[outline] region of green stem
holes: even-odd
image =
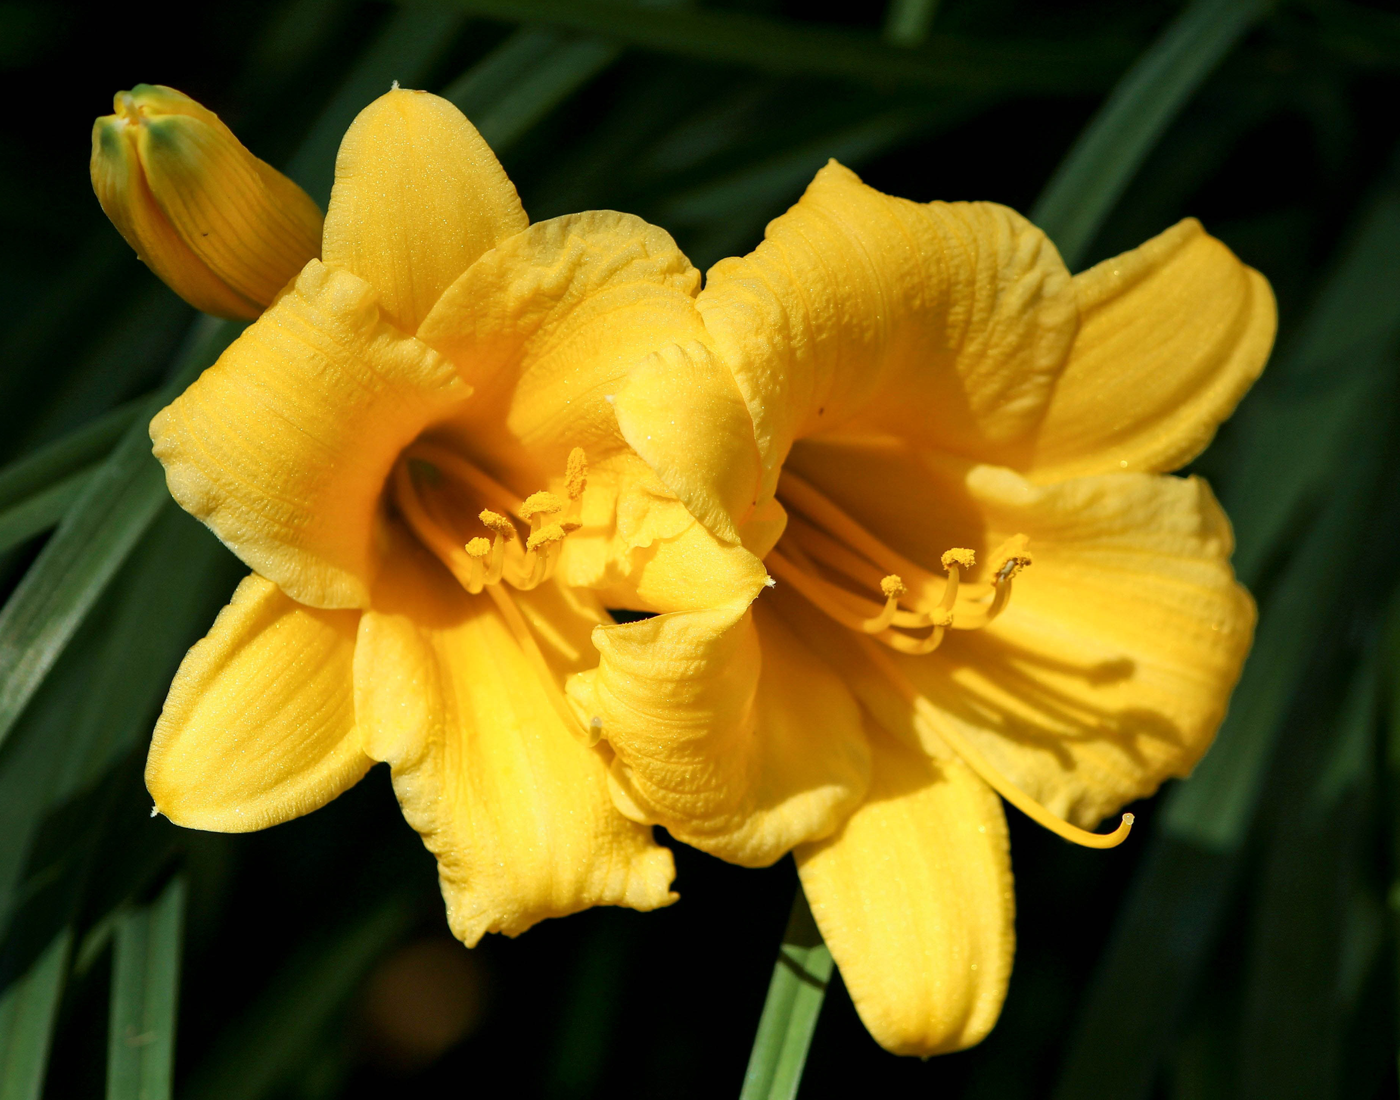
[[[772,977],[745,1078],[740,1100],[791,1100],[796,1094],[833,967],[832,957],[822,939],[803,892],[799,885]]]

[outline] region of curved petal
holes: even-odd
[[[1276,334],[1276,308],[1270,285],[1259,273],[1241,263],[1225,245],[1206,234],[1196,219],[1187,219],[1132,251],[1105,261],[1073,279],[1081,317],[1080,330],[1036,436],[1030,470],[1039,483],[1120,470],[1171,471],[1200,453],[1262,370]]]
[[[205,638],[189,651],[178,670],[154,732],[146,768],[146,782],[157,809],[177,825],[223,832],[243,832],[264,828],[317,809],[356,783],[374,762],[363,752],[356,727],[351,678],[358,611],[317,611],[295,603],[269,581],[255,574],[246,577]]]
[[[376,513],[383,483],[402,448],[432,422],[448,415],[470,394],[447,361],[383,321],[370,287],[356,276],[311,261],[291,288],[178,398],[151,421],[151,436],[175,501],[209,526],[244,561],[300,602],[319,607],[364,607],[374,570]]]
[[[611,771],[618,805],[637,819],[663,824],[680,840],[744,866],[768,866],[798,843],[830,834],[863,797],[869,777],[869,753],[855,701],[839,679],[782,621],[760,604],[749,610],[744,600],[725,607],[668,614],[629,624],[598,628],[593,637],[601,657],[597,671],[573,678],[569,690],[587,714],[596,717],[617,758]]]
[[[942,714],[1017,785],[1057,814],[1088,828],[1129,801],[1151,794],[1168,777],[1187,774],[1213,740],[1252,640],[1254,603],[1234,578],[1228,562],[1232,542],[1228,521],[1203,481],[1144,474],[1107,475],[1036,488],[1009,471],[983,467],[967,474],[967,489],[983,513],[992,542],[1019,531],[1029,535],[1034,564],[1018,578],[1008,610],[985,632],[959,632],[926,664],[902,658],[903,670]]]
[[[763,243],[747,257],[724,260],[713,268],[697,303],[721,358],[730,366],[752,414],[770,493],[792,441],[813,434],[858,430],[901,433],[974,458],[997,455],[1036,426],[1076,328],[1076,306],[1069,275],[1045,234],[1008,208],[986,203],[919,204],[882,195],[833,161],[819,173],[796,206],[770,224]]]
[[[529,224],[515,189],[491,149],[461,112],[447,100],[425,92],[395,88],[362,110],[345,134],[336,161],[335,179],[324,227],[323,258],[328,265],[352,271],[377,289],[388,317],[403,330],[412,334],[445,289],[484,253]]]
[[[486,254],[450,286],[420,328],[419,337],[451,360],[477,394],[460,425],[464,445],[507,469],[524,468],[534,477],[563,470],[570,449],[582,446],[592,462],[624,447],[611,403],[629,372],[660,346],[704,334],[693,300],[700,277],[667,233],[633,216],[607,211],[595,211],[539,222]]]
[[[1017,533],[1027,535],[1033,564],[1018,576],[1006,610],[985,630],[950,630],[938,651],[923,657],[892,656],[905,676],[933,703],[939,722],[951,722],[998,769],[1052,811],[1088,828],[1130,800],[1148,795],[1170,776],[1187,774],[1208,746],[1221,720],[1250,644],[1254,619],[1253,601],[1234,578],[1229,562],[1233,542],[1227,519],[1202,480],[1140,473],[1109,474],[1040,487],[1016,472],[899,448],[818,445],[802,444],[801,471],[876,536],[931,569],[949,546],[971,547],[988,567],[987,553]],[[894,734],[921,737],[930,753],[946,752],[934,722],[917,722],[907,702],[860,659],[852,632],[829,637],[806,631],[828,662],[841,669],[864,705]]]
[[[470,946],[489,930],[515,935],[541,920],[604,903],[648,910],[673,902],[671,852],[655,844],[649,829],[623,819],[608,798],[606,760],[565,727],[547,692],[561,689],[538,678],[489,595],[470,596],[417,546],[400,545],[387,557],[371,610],[362,617],[355,658],[355,698],[368,754],[391,764],[394,785],[406,818],[436,857],[450,926]],[[557,586],[546,585],[527,595],[513,594],[556,670],[578,669],[592,657],[587,630],[598,621]]]
[[[892,1053],[926,1056],[960,1050],[979,1042],[996,1022],[1006,993],[1014,951],[1014,896],[1005,819],[998,796],[957,759],[933,760],[875,731],[871,735],[873,770],[869,796],[834,837],[798,848],[795,853],[803,890],[864,1024],[876,1040]]]

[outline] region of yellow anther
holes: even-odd
[[[582,526],[581,522],[575,519],[563,519],[559,525],[566,535],[578,529]]]
[[[935,627],[940,627],[945,628],[951,626],[953,621],[953,616],[951,611],[938,606],[929,613],[929,617]]]
[[[563,510],[563,503],[553,494],[546,491],[537,491],[526,498],[520,509],[519,514],[522,519],[529,521],[538,516],[555,514]]]
[[[475,537],[468,541],[465,546],[465,552],[470,556],[474,558],[484,558],[490,553],[491,547],[491,542],[485,538],[479,537]]]
[[[1017,534],[999,546],[992,556],[992,561],[996,563],[994,571],[994,583],[999,585],[1014,578],[1020,571],[1032,563],[1032,559],[1026,548],[1029,540],[1024,534]]]
[[[570,500],[577,500],[582,496],[587,484],[588,465],[585,453],[581,448],[576,447],[571,450],[567,460],[565,481],[566,485],[566,492]]]
[[[955,566],[969,570],[975,566],[975,554],[973,550],[965,548],[952,548],[941,555],[941,563],[946,572]]]
[[[505,516],[489,509],[483,509],[478,516],[480,522],[494,533],[508,539],[516,536],[516,530],[514,524]]]
[[[880,583],[880,589],[887,599],[897,599],[906,593],[907,589],[902,579],[896,574],[890,574],[882,579]]]
[[[550,524],[543,527],[529,535],[526,544],[527,550],[531,551],[563,541],[567,534],[560,524]]]

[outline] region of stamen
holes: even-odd
[[[1110,834],[1100,834],[1079,828],[1055,815],[1003,775],[946,720],[926,697],[915,688],[885,653],[867,641],[865,647],[873,662],[889,679],[900,693],[935,730],[938,735],[972,770],[1005,799],[1039,824],[1065,839],[1085,847],[1104,849],[1115,847],[1127,838],[1135,819],[1131,813],[1123,813],[1119,826]]]
[[[516,586],[527,590],[536,587],[547,578],[555,551],[566,537],[566,533],[560,524],[548,524],[531,533],[526,541],[527,553],[525,561],[526,584]]]
[[[586,488],[587,482],[588,466],[585,453],[581,448],[572,448],[567,460],[565,480],[567,497],[572,501],[577,501],[582,495]]]
[[[494,534],[491,557],[487,573],[489,579],[488,583],[497,583],[503,574],[507,546],[514,548],[519,553],[518,535],[515,526],[508,517],[488,509],[483,509],[478,516],[479,521]]]
[[[468,541],[465,547],[465,552],[471,560],[469,582],[466,587],[473,594],[478,594],[487,582],[487,559],[491,552],[491,543],[485,538],[477,537]]]
[[[563,503],[553,494],[546,491],[538,491],[527,497],[518,511],[520,518],[530,523],[533,532],[537,532],[543,524],[546,516],[555,515],[563,510]]]
[[[998,563],[994,571],[992,581],[994,588],[993,598],[981,614],[956,622],[954,629],[967,630],[982,629],[996,619],[1008,604],[1012,591],[1012,582],[1015,576],[1033,562],[1026,548],[1029,540],[1026,535],[1018,534],[1004,542],[992,556],[992,560]]]

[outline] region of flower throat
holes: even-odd
[[[938,577],[884,544],[805,480],[784,470],[777,493],[790,518],[782,539],[764,560],[775,578],[788,584],[832,620],[860,635],[860,642],[874,664],[915,711],[968,766],[1003,797],[1042,826],[1073,843],[1096,848],[1115,847],[1129,835],[1134,815],[1124,814],[1118,828],[1109,834],[1096,834],[1067,823],[1018,788],[986,759],[911,682],[889,652],[919,657],[937,651],[948,631],[984,629],[1000,615],[1010,600],[1014,578],[1031,563],[1025,535],[1014,535],[990,555],[994,564],[988,581],[968,584],[961,577],[976,564],[972,549],[951,548],[940,556],[947,577]],[[884,595],[883,605],[865,594],[876,591]]]

